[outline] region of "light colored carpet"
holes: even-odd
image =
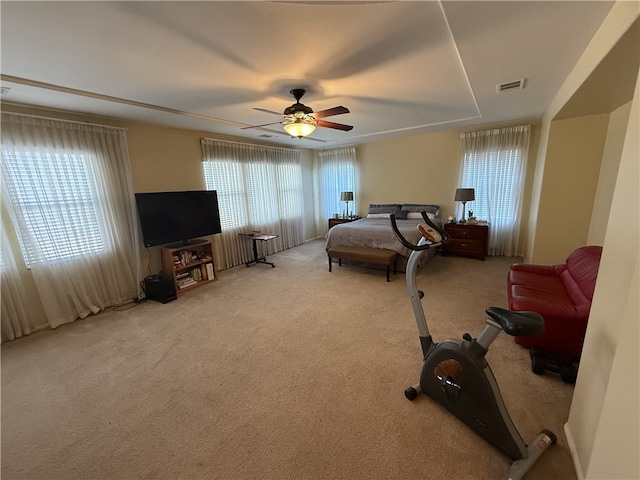
[[[192,291],[165,305],[151,301],[125,311],[111,311],[2,345],[2,479],[340,479],[497,479],[508,469],[509,460],[424,395],[412,403],[404,398],[403,390],[420,379],[421,354],[417,332],[402,273],[386,283],[384,271],[337,265],[329,274],[323,241],[317,240],[269,257],[276,265],[241,266],[219,273],[218,281]],[[511,416],[526,441],[533,441],[542,427],[552,429],[560,438],[528,475],[528,479],[576,479],[563,431],[574,388],[551,375],[535,376],[530,370],[528,353],[503,334],[494,343],[487,357],[497,378]],[[481,331],[485,320],[484,309],[490,305],[506,307],[506,272],[514,259],[489,257],[486,261],[436,255],[417,276],[421,287],[427,294],[423,302],[435,341]]]

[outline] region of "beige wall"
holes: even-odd
[[[612,112],[609,118],[609,124],[598,179],[598,184],[595,196],[593,209],[586,243],[590,245],[603,245],[605,233],[612,201],[625,135],[631,107],[631,102],[628,103]]]
[[[443,219],[454,212],[454,197],[459,171],[459,133],[455,131],[410,136],[365,144],[357,146],[357,154],[359,174],[358,213],[366,216],[368,204],[373,203],[428,203],[441,205]]]
[[[134,187],[135,192],[179,191],[184,190],[200,190],[205,188],[202,166],[202,153],[200,142],[205,133],[140,123],[132,123],[127,126],[127,132]]]
[[[531,252],[531,263],[552,264],[562,263],[575,248],[586,244],[603,153],[607,134],[609,114],[601,114],[552,121],[547,144],[544,170],[537,213],[538,217],[535,234],[535,247]]]

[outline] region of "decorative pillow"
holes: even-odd
[[[390,204],[392,207],[389,212],[372,212],[372,203],[369,207],[369,213],[367,214],[367,218],[389,218],[393,212],[397,220],[406,220],[408,211],[400,209],[400,205],[396,205]],[[373,207],[373,210],[388,210],[388,207],[386,205],[381,207]]]
[[[421,219],[422,217],[421,213],[419,212],[407,212],[407,218],[410,219]],[[437,218],[435,214],[431,212],[427,212],[428,219],[432,219]]]
[[[400,210],[402,204],[370,204],[369,206],[368,213],[371,214],[386,213],[390,213],[397,209]]]
[[[407,216],[409,212],[405,210],[398,209],[393,212],[395,216],[395,218],[399,220],[408,218],[408,216]]]
[[[424,210],[428,213],[432,213],[436,216],[440,214],[440,206],[431,204],[403,204],[401,208],[409,212],[420,212]]]

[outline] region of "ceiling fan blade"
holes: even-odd
[[[281,116],[284,115],[281,113],[266,109],[254,107],[253,109],[259,111],[271,114],[273,114]]]
[[[353,126],[331,122],[326,121],[322,120],[318,120],[317,122],[317,126],[328,128],[339,129],[337,130],[349,131],[353,129]]]
[[[251,126],[243,127],[240,129],[245,129],[258,128],[267,126],[272,125],[279,124],[282,122],[270,122],[272,123],[268,123],[259,125],[255,125]]]
[[[350,113],[349,109],[343,106],[339,106],[320,111],[313,114],[316,118],[321,118],[335,115],[344,114]]]
[[[310,140],[319,142],[326,143],[326,141],[321,139],[316,138],[309,136],[305,136],[307,137],[303,137],[302,140]]]

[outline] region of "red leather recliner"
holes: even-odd
[[[577,362],[580,358],[597,277],[602,250],[600,246],[585,246],[577,249],[568,256],[565,264],[548,266],[525,264],[513,264],[508,274],[508,295],[509,309],[517,311],[533,311],[542,315],[545,321],[545,330],[543,334],[535,337],[514,337],[516,343],[529,348],[535,347],[554,354],[566,356]]]

